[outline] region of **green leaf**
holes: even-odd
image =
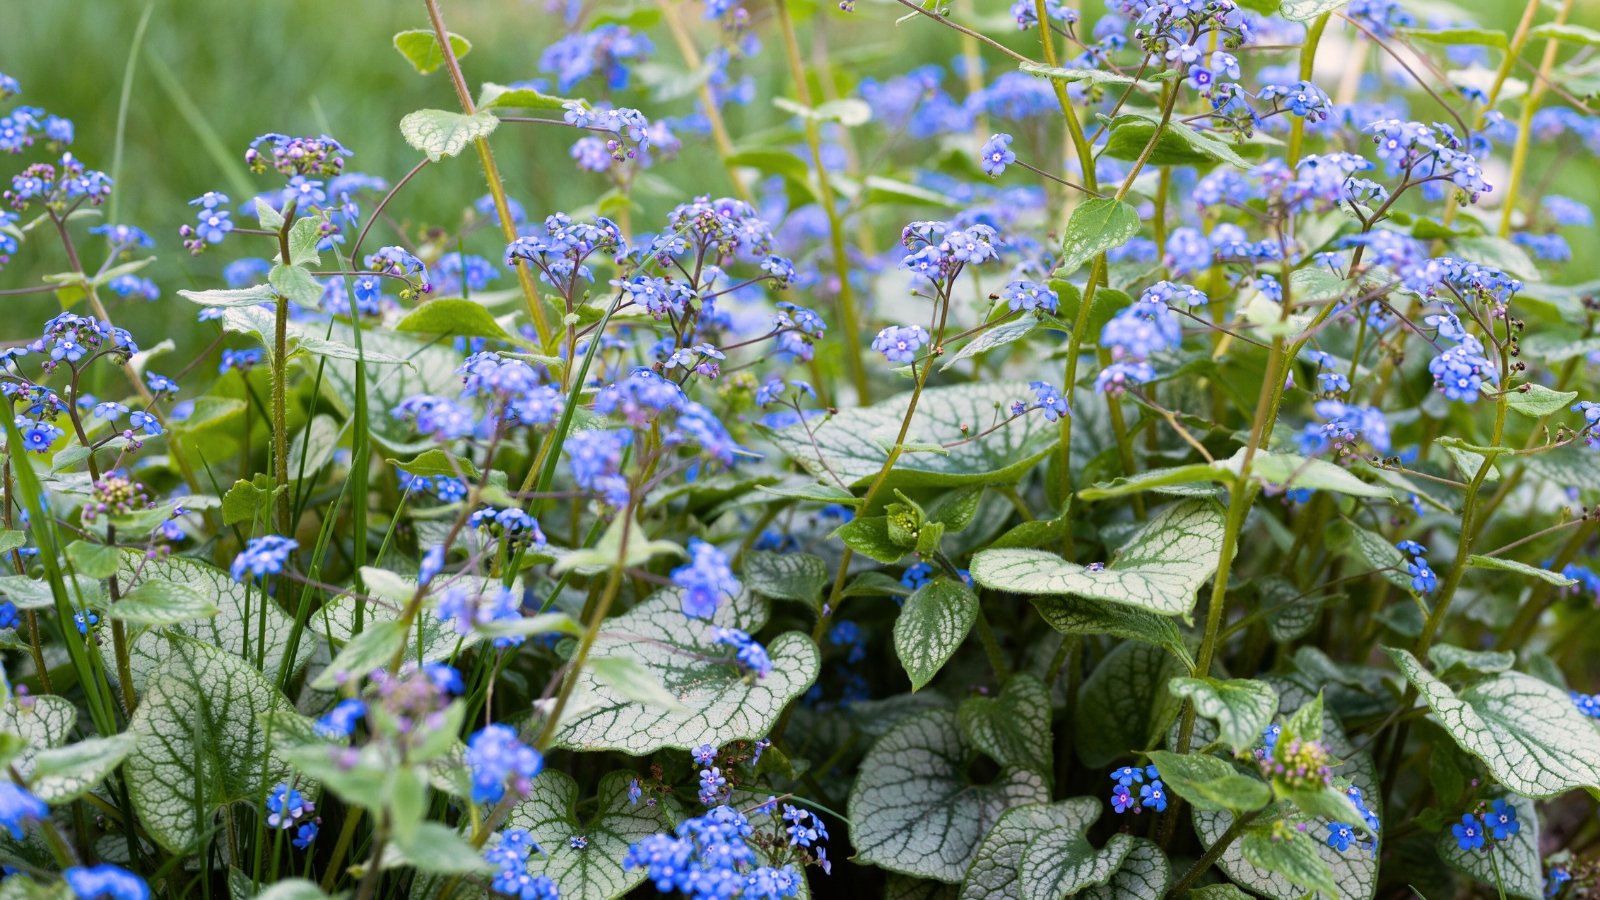
[[[298,878],[291,878],[274,883],[255,896],[254,900],[324,900],[327,896],[315,882]]]
[[[1430,43],[1452,46],[1488,46],[1504,51],[1508,49],[1509,41],[1505,31],[1460,27],[1433,29],[1407,28],[1397,29],[1403,34],[1409,37]]]
[[[1077,797],[1056,803],[1023,806],[1005,812],[984,840],[962,885],[961,898],[1018,898],[1022,900],[1047,900],[1075,896],[1083,890],[1108,883],[1133,848],[1134,838],[1126,834],[1114,834],[1103,849],[1096,850],[1088,841],[1085,833],[1100,815],[1101,803],[1093,798]]]
[[[304,268],[293,265],[276,264],[271,268],[268,278],[269,283],[278,295],[302,306],[317,308],[325,288]],[[230,330],[247,330],[233,326],[235,322],[256,322],[254,318],[247,319],[242,316],[229,317],[225,314],[223,321]],[[228,307],[231,312],[263,311],[254,306]],[[268,343],[265,332],[257,325],[252,325],[249,330],[254,330],[261,338],[264,344]]]
[[[988,351],[1022,339],[1032,332],[1039,325],[1039,320],[1031,315],[1025,315],[993,326],[966,343],[958,352],[954,354],[940,367],[940,371],[947,370],[962,360],[971,358]]]
[[[1530,335],[1520,343],[1521,355],[1552,365],[1577,357],[1582,357],[1600,350],[1600,336],[1583,337],[1551,331],[1541,331]]]
[[[428,75],[445,64],[445,55],[434,31],[427,29],[413,29],[399,32],[393,36],[393,46],[414,67],[418,74]],[[458,61],[472,50],[472,43],[465,38],[452,32],[447,32],[450,47]]]
[[[289,764],[269,750],[262,715],[294,716],[294,707],[250,664],[223,649],[188,638],[170,637],[165,662],[157,676],[147,679],[146,690],[127,730],[139,740],[125,767],[128,790],[143,827],[165,850],[181,855],[191,852],[215,812],[236,801],[257,804],[273,785],[290,777]]]
[[[1279,706],[1277,693],[1265,682],[1254,680],[1179,677],[1168,683],[1172,695],[1189,699],[1198,714],[1217,721],[1222,740],[1236,751],[1243,751],[1259,743],[1264,729],[1271,721]]]
[[[219,614],[220,610],[211,597],[187,583],[145,580],[124,594],[105,611],[111,618],[135,625],[162,626],[210,618]]]
[[[254,201],[254,209],[261,228],[266,230],[277,231],[285,224],[284,216],[264,198],[257,196]]]
[[[1518,793],[1537,799],[1556,796],[1579,787],[1600,789],[1600,744],[1591,721],[1579,712],[1566,691],[1527,675],[1508,671],[1474,684],[1459,694],[1429,673],[1415,657],[1405,650],[1389,649],[1389,655],[1431,708],[1440,723],[1461,748],[1479,759],[1500,783]]]
[[[840,540],[854,551],[881,563],[890,564],[897,562],[908,552],[908,548],[890,538],[888,517],[884,516],[858,516],[834,530],[830,535]]]
[[[391,458],[386,461],[403,471],[417,477],[434,477],[457,478],[475,482],[479,477],[479,471],[470,461],[456,456],[442,449],[432,448],[421,453],[409,460],[403,461]]]
[[[1502,884],[1507,896],[1541,900],[1545,897],[1543,871],[1539,847],[1539,819],[1534,801],[1512,794],[1500,798],[1515,809],[1520,827],[1516,833],[1503,840],[1491,840],[1492,851],[1463,850],[1450,830],[1446,828],[1437,836],[1436,851],[1441,859],[1451,867],[1487,886]],[[1498,875],[1492,857],[1498,859]],[[1486,808],[1484,816],[1491,814]]]
[[[829,584],[830,576],[827,565],[821,558],[811,554],[796,552],[778,553],[752,550],[745,554],[741,573],[744,585],[752,592],[765,597],[800,602],[817,609],[821,607],[821,591]]]
[[[408,114],[401,119],[400,130],[408,144],[425,154],[429,161],[437,162],[443,158],[459,155],[470,142],[487,136],[497,128],[499,119],[489,112],[480,112],[470,115],[438,109],[423,109]]]
[[[1164,854],[1154,842],[1135,836],[1121,865],[1106,884],[1091,886],[1080,891],[1075,895],[1078,900],[1140,900],[1164,896],[1171,874],[1171,868]]]
[[[1283,0],[1281,7],[1281,14],[1288,19],[1301,22],[1308,22],[1325,13],[1331,13],[1345,6],[1350,0]]]
[[[257,474],[252,481],[237,480],[223,496],[221,507],[224,525],[263,522],[268,521],[276,496],[282,488],[273,486],[271,478],[264,474]]]
[[[114,545],[100,544],[79,540],[68,544],[64,549],[73,572],[81,576],[96,579],[107,579],[117,571],[121,553]]]
[[[905,440],[910,444],[946,445],[947,453],[903,453],[887,479],[885,487],[1012,483],[1051,451],[1059,437],[1059,428],[1037,416],[1025,416],[983,436],[976,436],[1008,411],[1011,403],[1032,393],[1025,382],[983,382],[924,390]],[[832,483],[835,477],[853,485],[875,478],[886,462],[905,415],[910,394],[902,394],[868,407],[843,409],[820,424],[798,424],[769,434],[776,447],[818,479]]]
[[[405,623],[397,619],[366,622],[362,631],[349,640],[332,661],[310,684],[316,690],[331,691],[347,681],[356,681],[377,669],[387,667],[406,645],[411,629]]]
[[[264,284],[242,289],[218,289],[201,291],[181,290],[177,292],[181,297],[203,306],[216,307],[251,307],[272,301],[276,295],[270,285]]]
[[[1509,572],[1540,580],[1559,587],[1566,587],[1576,584],[1577,580],[1553,571],[1516,561],[1475,554],[1468,556],[1467,563],[1469,567]]]
[[[1066,83],[1075,83],[1086,82],[1092,86],[1112,85],[1121,86],[1138,85],[1149,90],[1159,90],[1161,86],[1158,82],[1137,80],[1130,76],[1102,69],[1090,69],[1053,67],[1034,62],[1023,62],[1019,67],[1021,71],[1035,76]]]
[[[1516,661],[1515,653],[1478,650],[1474,651],[1448,644],[1436,644],[1428,649],[1428,658],[1441,674],[1461,673],[1494,674],[1509,670]]]
[[[505,331],[483,305],[468,299],[442,298],[422,303],[403,317],[394,326],[395,331],[480,337],[513,342],[518,341]]]
[[[528,830],[545,852],[530,854],[526,868],[531,875],[548,877],[557,884],[561,897],[609,899],[622,896],[643,882],[647,873],[641,868],[626,869],[623,864],[629,846],[655,833],[670,830],[669,809],[660,801],[654,806],[628,800],[628,789],[637,776],[627,771],[612,772],[601,779],[594,802],[582,804],[589,812],[581,817],[578,812],[580,799],[577,783],[562,771],[545,770],[533,780],[529,796],[513,807],[507,825]],[[574,837],[584,838],[587,843],[581,850],[571,845]]]
[[[1115,637],[1146,642],[1166,649],[1188,668],[1192,661],[1175,622],[1171,617],[1151,613],[1124,605],[1070,596],[1039,596],[1031,600],[1047,624],[1063,634],[1106,634]]]
[[[1051,725],[1052,713],[1048,688],[1037,677],[1020,672],[1009,679],[997,697],[970,697],[962,701],[958,709],[958,717],[964,733],[982,752],[1005,767],[1030,769],[1050,781],[1054,762]]]
[[[332,459],[338,447],[338,443],[343,430],[339,422],[331,416],[317,413],[306,426],[292,437],[289,444],[288,469],[291,479],[314,478]]]
[[[1538,453],[1527,458],[1524,464],[1528,475],[1558,486],[1588,490],[1600,490],[1600,466],[1594,465],[1594,451],[1585,446],[1573,445],[1551,451]]]
[[[1244,859],[1253,865],[1282,876],[1298,887],[1323,893],[1330,897],[1339,896],[1339,887],[1334,880],[1333,870],[1318,854],[1316,845],[1312,838],[1291,829],[1284,829],[1280,833],[1254,828],[1247,831],[1240,844]]]
[[[1101,253],[1121,246],[1137,235],[1140,228],[1140,220],[1136,209],[1129,204],[1115,199],[1093,198],[1085,201],[1072,211],[1063,234],[1061,256],[1053,272],[1062,276],[1070,274]]]
[[[1537,26],[1530,31],[1528,37],[1535,39],[1547,39],[1589,46],[1600,46],[1600,31],[1576,24],[1550,22]]]
[[[1411,579],[1405,568],[1407,561],[1404,555],[1395,545],[1376,533],[1343,519],[1330,524],[1327,534],[1329,544],[1342,554],[1359,560],[1394,585],[1405,590],[1411,590]]]
[[[1011,807],[1048,801],[1048,792],[1041,776],[1024,769],[1009,768],[985,784],[973,784],[967,771],[976,747],[962,734],[955,711],[934,708],[908,717],[897,723],[868,750],[851,791],[848,808],[857,860],[893,871],[957,884],[977,856],[980,842],[991,824]]]
[[[1213,756],[1197,753],[1181,754],[1156,750],[1149,754],[1150,761],[1157,767],[1163,785],[1198,809],[1214,811],[1250,812],[1263,807],[1273,798],[1270,787],[1259,778],[1241,772],[1227,762]]]
[[[0,553],[8,553],[26,545],[27,539],[25,532],[13,529],[0,530]]]
[[[1152,490],[1164,493],[1192,493],[1215,494],[1214,489],[1208,488],[1201,492],[1163,490],[1201,483],[1230,482],[1234,479],[1213,465],[1199,463],[1188,465],[1150,470],[1127,476],[1120,476],[1108,482],[1104,482],[1079,490],[1077,495],[1085,501],[1098,501]]]
[[[910,678],[913,692],[926,686],[964,641],[978,615],[978,598],[963,582],[940,577],[916,590],[901,609],[893,629],[896,653]]]
[[[1224,162],[1243,170],[1251,168],[1250,163],[1238,154],[1232,145],[1208,133],[1203,133],[1175,120],[1168,120],[1147,162],[1152,165],[1202,165],[1215,162]],[[1116,116],[1111,123],[1111,130],[1104,153],[1115,159],[1135,160],[1139,158],[1154,135],[1160,120],[1156,113],[1143,111],[1132,111]]]
[[[1042,519],[1022,522],[989,543],[989,549],[1034,548],[1060,539],[1070,530],[1070,497],[1063,506],[1060,514],[1049,519]]]
[[[870,121],[872,117],[871,107],[864,101],[854,98],[827,101],[815,107],[807,107],[782,97],[774,97],[772,102],[775,107],[802,118],[823,122],[827,121],[836,122],[846,127],[855,127]]]
[[[322,261],[317,248],[323,238],[319,218],[314,216],[305,216],[297,219],[293,224],[287,237],[290,257],[289,263],[296,267],[315,267]]]
[[[758,491],[786,498],[814,501],[824,503],[840,503],[848,505],[859,505],[860,499],[849,492],[832,485],[814,482],[804,476],[797,476],[796,480],[769,485],[755,485]]]
[[[1505,396],[1508,408],[1525,416],[1538,418],[1567,410],[1578,397],[1578,392],[1559,392],[1537,384],[1527,383],[1509,391]]]
[[[1129,642],[1116,645],[1085,680],[1073,709],[1074,721],[1073,733],[1078,754],[1087,766],[1101,768],[1118,758],[1156,746],[1178,713],[1179,704],[1166,688],[1167,683],[1181,672],[1177,661],[1159,648],[1143,643]]]
[[[570,99],[550,95],[528,88],[515,88],[486,81],[482,86],[476,104],[478,110],[505,109],[560,110]]]
[[[1114,561],[1098,571],[1068,562],[1049,552],[1032,549],[985,550],[974,555],[971,565],[972,578],[987,588],[1025,594],[1066,594],[1124,604],[1164,615],[1188,615],[1194,607],[1196,590],[1210,579],[1218,564],[1224,528],[1222,507],[1210,500],[1183,500],[1158,511],[1144,527],[1127,541]]]
[[[551,567],[553,575],[574,569],[581,574],[593,574],[608,570],[619,565],[624,568],[642,566],[658,555],[684,556],[683,547],[670,541],[648,539],[642,525],[636,519],[630,526],[625,518],[618,516],[609,524],[599,540],[594,546],[571,551],[561,555]],[[623,542],[625,530],[628,534],[625,552]]]
[[[732,627],[754,634],[767,622],[766,604],[747,593],[723,601],[710,621],[690,619],[682,614],[681,592],[671,588],[657,593],[621,615],[608,619],[590,651],[594,657],[633,655],[683,706],[678,710],[647,706],[623,696],[587,669],[581,672],[556,736],[558,745],[577,750],[618,750],[639,756],[664,748],[690,749],[704,743],[722,745],[732,741],[764,739],[785,707],[810,686],[819,668],[819,651],[807,636],[794,632],[782,634],[767,643],[774,670],[764,678],[747,677],[732,663],[729,648],[712,642],[714,627]]]
[[[1321,459],[1309,458],[1294,454],[1258,452],[1252,460],[1251,476],[1264,483],[1286,489],[1305,489],[1327,491],[1362,497],[1385,498],[1393,495],[1389,489],[1362,481],[1345,468]],[[1242,465],[1245,451],[1242,447],[1233,457],[1213,463],[1215,467],[1237,475]]]
[[[466,874],[488,874],[497,871],[496,867],[484,859],[476,849],[453,829],[439,822],[424,821],[419,823],[416,832],[406,841],[396,840],[396,846],[402,855],[405,863],[424,873],[447,875]]]
[[[29,789],[42,800],[53,805],[75,800],[99,785],[132,753],[139,741],[139,736],[131,732],[105,737],[90,738],[67,746],[40,751],[32,760],[33,768],[29,779]]]
[[[1189,900],[1253,900],[1252,895],[1246,893],[1230,883],[1224,882],[1196,888],[1189,892]]]

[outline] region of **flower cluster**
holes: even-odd
[[[1138,814],[1148,807],[1157,812],[1165,811],[1168,801],[1164,786],[1156,767],[1152,765],[1143,767],[1125,766],[1113,771],[1110,776],[1114,783],[1111,799],[1113,809],[1118,813],[1132,812]]]
[[[728,805],[718,805],[703,815],[680,822],[672,834],[656,834],[631,846],[623,862],[626,869],[642,868],[660,893],[680,892],[697,900],[739,897],[749,900],[771,900],[799,896],[803,875],[792,865],[777,867],[757,865],[757,856],[749,841],[755,832],[747,816]]]
[[[1520,832],[1521,826],[1516,808],[1503,799],[1494,799],[1490,809],[1479,814],[1464,813],[1459,823],[1453,825],[1451,830],[1461,851],[1483,850],[1491,837],[1496,843],[1506,841]]]

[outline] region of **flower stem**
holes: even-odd
[[[1498,235],[1503,239],[1510,237],[1517,196],[1522,184],[1530,143],[1532,118],[1548,88],[1560,44],[1555,38],[1547,40],[1538,73],[1522,105],[1517,137],[1514,144],[1506,195],[1502,202],[1502,211]],[[1565,23],[1571,11],[1573,0],[1564,0],[1556,15],[1555,24],[1560,25]],[[1514,57],[1508,52],[1506,59],[1508,64]],[[1530,2],[1530,7],[1539,5]]]

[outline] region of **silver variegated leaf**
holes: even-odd
[[[1043,777],[1024,769],[1005,769],[991,784],[972,784],[966,771],[975,747],[962,733],[955,712],[943,709],[926,711],[903,720],[875,743],[866,755],[850,795],[849,810],[858,860],[897,872],[949,883],[960,882],[976,855],[984,836],[1008,808],[1048,800]]]
[[[766,646],[774,668],[764,679],[744,674],[731,661],[731,650],[712,641],[714,627],[732,627],[754,634],[767,621],[767,603],[746,593],[724,600],[710,621],[687,618],[682,611],[679,590],[661,590],[626,613],[606,621],[590,652],[593,657],[634,656],[682,706],[667,709],[631,700],[589,671],[581,672],[556,736],[558,745],[577,750],[618,750],[640,756],[667,747],[689,749],[704,743],[719,745],[736,740],[764,739],[787,704],[804,692],[816,678],[821,655],[808,636],[793,631],[778,636]]]

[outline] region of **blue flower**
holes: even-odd
[[[1329,832],[1326,841],[1327,846],[1339,852],[1344,852],[1348,849],[1354,835],[1351,826],[1343,823],[1331,822],[1326,825]]]
[[[689,542],[690,563],[671,571],[672,582],[682,589],[681,603],[684,614],[691,618],[710,619],[723,598],[734,599],[741,589],[740,581],[734,577],[725,554],[714,545],[696,538]]]
[[[268,827],[286,830],[297,827],[301,820],[307,818],[314,809],[314,804],[287,783],[279,783],[267,796],[265,806],[269,814],[266,819]]]
[[[1140,790],[1140,797],[1143,805],[1154,809],[1158,812],[1164,811],[1167,805],[1167,801],[1163,785],[1158,779],[1142,786]]]
[[[1058,311],[1058,295],[1046,285],[1031,281],[1017,280],[1009,283],[1000,293],[1000,299],[1004,300],[1012,311],[1043,309],[1053,314]]]
[[[1011,135],[1005,133],[992,135],[980,150],[980,162],[985,173],[995,178],[1003,173],[1008,165],[1015,162],[1017,158],[1014,152],[1010,150],[1009,146],[1013,139]]]
[[[473,735],[469,742],[464,759],[471,772],[471,800],[478,804],[498,802],[505,793],[506,784],[509,779],[519,795],[526,796],[532,778],[538,774],[543,765],[542,756],[537,750],[522,743],[513,728],[493,723]]]
[[[67,868],[63,873],[65,883],[79,900],[149,900],[151,892],[144,880],[127,870],[111,864],[102,863],[91,867],[76,866]]]
[[[316,721],[315,726],[318,733],[331,737],[346,738],[353,734],[356,726],[366,714],[366,703],[358,698],[347,698],[339,703],[331,710]]]
[[[1114,787],[1111,802],[1116,813],[1124,813],[1131,809],[1137,812],[1139,807],[1138,802],[1131,792],[1129,786],[1119,784]]]
[[[872,343],[872,349],[883,354],[888,361],[904,364],[912,363],[916,358],[918,350],[930,340],[928,332],[917,324],[908,326],[890,326],[883,329],[876,335]]]
[[[1463,814],[1460,823],[1452,826],[1452,831],[1458,843],[1459,850],[1472,851],[1482,848],[1485,843],[1484,832],[1475,816],[1468,814]]]
[[[296,832],[296,836],[291,841],[292,846],[302,850],[308,849],[315,841],[320,831],[320,819],[314,819],[300,825]]]
[[[933,568],[930,564],[919,562],[907,568],[902,574],[900,581],[903,586],[913,591],[920,588],[931,580]]]
[[[773,664],[764,646],[757,642],[747,633],[738,629],[720,627],[713,630],[713,643],[730,646],[735,649],[735,661],[745,670],[753,673],[759,678],[763,678],[771,673]]]
[[[0,825],[9,831],[14,839],[21,840],[24,836],[24,825],[41,820],[49,815],[48,805],[25,788],[11,781],[0,781]]]
[[[243,551],[237,555],[230,569],[231,577],[237,582],[242,582],[250,578],[258,578],[271,574],[280,574],[291,553],[299,547],[298,542],[290,538],[274,535],[251,539]]]
[[[1482,818],[1490,833],[1496,841],[1503,841],[1520,832],[1520,823],[1517,817],[1517,810],[1504,799],[1495,799],[1492,804],[1492,811],[1484,814]]]
[[[701,766],[709,766],[715,761],[717,754],[717,749],[709,744],[702,744],[690,753],[697,764]]]

